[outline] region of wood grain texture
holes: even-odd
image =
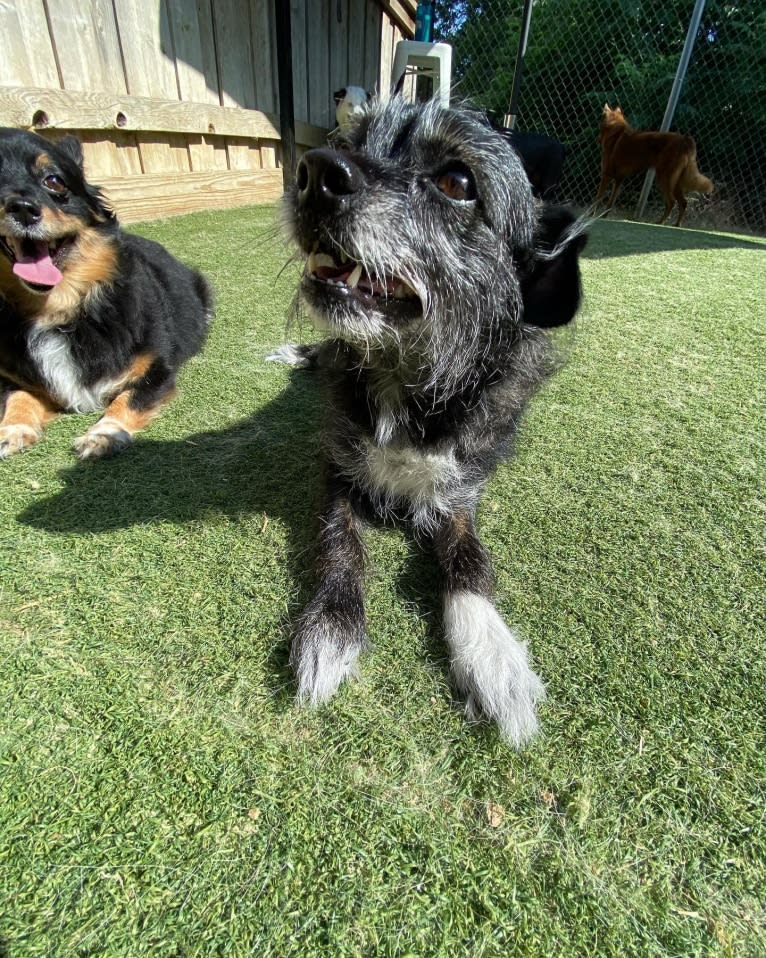
[[[24,85],[40,84],[56,88],[60,86],[54,52],[42,0],[7,0],[0,4],[0,78],[5,84]]]
[[[202,173],[188,173],[182,176],[147,174],[140,177],[117,177],[105,179],[101,185],[123,223],[187,213],[202,209],[226,208],[272,201],[282,196],[284,190],[281,170],[259,170],[255,171],[229,171]]]
[[[329,29],[331,9],[334,5],[332,0],[315,0],[307,6],[306,30],[307,36],[307,65],[309,122],[315,125],[329,127],[334,126],[334,104],[332,100],[329,79]]]
[[[168,44],[172,49],[161,49],[164,55],[173,57],[178,86],[181,100],[220,105],[220,97],[216,64],[212,17],[209,0],[166,0],[169,33]]]
[[[35,88],[0,87],[0,120],[7,125],[29,127],[36,112],[42,110],[48,117],[48,126],[61,129],[110,129],[175,133],[188,133],[279,138],[278,120],[262,112],[231,107],[225,108],[209,103],[198,103],[127,96],[116,97],[106,93],[70,92]]]
[[[115,18],[111,0],[82,0],[76,4],[68,0],[46,0],[64,89],[85,92],[92,90],[119,93],[127,93],[124,70]]]

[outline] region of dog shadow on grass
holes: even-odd
[[[321,469],[319,451],[320,411],[317,377],[303,370],[290,371],[285,388],[272,400],[247,417],[227,427],[188,435],[175,440],[156,440],[141,436],[124,454],[108,459],[74,464],[60,473],[65,486],[52,496],[36,500],[17,517],[20,523],[57,535],[93,535],[160,523],[204,523],[225,516],[242,523],[242,536],[249,536],[272,520],[281,522],[286,539],[285,562],[296,593],[288,614],[293,619],[307,598],[313,582],[314,550],[321,496]],[[275,680],[283,687],[290,676],[286,642],[276,643],[271,665]],[[253,549],[264,548],[256,541]]]
[[[251,416],[225,428],[192,434],[176,440],[152,440],[141,435],[125,453],[110,459],[77,463],[62,473],[65,488],[51,497],[34,503],[18,517],[22,523],[54,533],[102,533],[160,521],[185,522],[220,513],[234,518],[260,514],[284,519],[289,529],[302,539],[302,526],[309,511],[309,497],[316,492],[314,474],[318,472],[319,406],[315,378],[298,371],[291,373],[287,388]]]
[[[243,522],[243,535],[251,535],[254,525],[277,519],[285,530],[287,571],[293,584],[284,628],[286,641],[274,643],[269,662],[273,692],[285,707],[293,701],[294,689],[288,658],[290,625],[311,596],[315,581],[315,543],[322,497],[322,474],[319,444],[320,422],[319,384],[314,374],[294,369],[280,394],[247,418],[225,428],[189,435],[181,439],[156,441],[141,437],[123,454],[112,459],[74,464],[62,473],[64,487],[51,497],[37,500],[18,516],[19,522],[55,535],[93,535],[162,522],[202,522],[223,515]],[[439,639],[438,576],[433,560],[414,544],[394,586],[402,601],[415,604],[437,627],[433,629],[427,655],[433,661],[446,655]]]

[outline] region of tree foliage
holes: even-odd
[[[568,187],[572,199],[583,204],[591,200],[598,174],[597,126],[604,102],[621,105],[634,126],[657,129],[661,122],[683,47],[694,0],[535,0],[521,86],[519,129],[542,130],[563,140],[568,148]],[[672,127],[693,134],[698,144],[700,167],[714,179],[718,199],[728,204],[739,225],[766,229],[766,17],[766,5],[749,1],[708,0]],[[463,0],[454,4],[440,0],[436,4],[436,36],[453,44],[453,70],[456,92],[500,116],[508,111],[524,0]]]

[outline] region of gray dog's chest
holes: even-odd
[[[445,508],[461,481],[461,468],[452,445],[433,450],[421,449],[408,442],[399,440],[381,444],[369,437],[359,436],[337,459],[337,464],[354,484],[367,490],[377,498],[404,501],[418,508]]]
[[[393,444],[379,445],[370,440],[364,440],[360,445],[360,452],[364,462],[369,482],[374,488],[389,495],[424,503],[440,499],[447,491],[459,482],[460,470],[453,447],[429,453],[408,444]]]

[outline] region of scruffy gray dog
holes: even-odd
[[[490,559],[476,532],[476,506],[489,475],[508,453],[525,404],[553,368],[547,327],[565,324],[575,315],[580,299],[578,254],[585,242],[581,227],[567,211],[536,206],[520,162],[510,145],[475,112],[430,104],[413,106],[396,97],[386,104],[374,104],[328,148],[310,150],[299,163],[296,185],[285,200],[289,228],[306,260],[299,293],[315,326],[327,334],[319,345],[283,347],[269,358],[319,368],[325,385],[326,411],[323,441],[327,479],[319,536],[318,589],[296,625],[290,656],[301,698],[316,704],[327,700],[354,670],[365,641],[362,524],[369,518],[409,521],[418,540],[432,548],[443,574],[443,624],[455,681],[471,716],[495,720],[508,740],[518,747],[536,731],[536,705],[545,688],[530,666],[526,645],[503,622],[492,601],[493,577]]]

